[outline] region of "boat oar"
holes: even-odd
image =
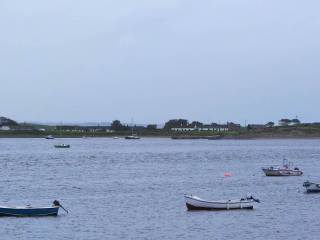
[[[61,207],[68,215],[68,210],[67,210],[62,206],[58,200],[54,200],[53,205]]]
[[[260,203],[260,200],[259,199],[255,199],[252,195],[249,197],[247,197],[247,200],[251,199],[256,202],[259,203]]]
[[[252,197],[252,200],[258,203],[260,203],[260,200],[258,199],[256,199]]]

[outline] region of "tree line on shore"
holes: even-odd
[[[55,131],[53,130],[62,131],[68,131],[97,132],[101,131],[118,132],[128,132],[132,130],[144,132],[169,132],[173,129],[185,128],[186,129],[199,129],[203,128],[204,129],[209,126],[228,126],[231,131],[249,130],[264,129],[268,129],[276,127],[284,127],[291,126],[300,127],[305,126],[320,127],[320,123],[301,123],[297,118],[291,119],[284,118],[279,120],[277,125],[273,122],[269,122],[265,124],[249,124],[245,126],[240,126],[240,124],[236,124],[229,122],[226,124],[219,124],[215,123],[205,124],[197,120],[188,122],[190,121],[182,118],[172,119],[168,120],[164,125],[160,127],[156,124],[140,125],[132,125],[121,123],[121,120],[115,120],[109,125],[84,126],[76,125],[61,125],[51,126],[35,124],[20,123],[20,124],[13,120],[4,117],[0,117],[0,130],[6,130],[9,128],[4,128],[4,126],[9,126],[11,130],[22,131],[28,130],[31,131]],[[233,126],[234,128],[229,127]]]

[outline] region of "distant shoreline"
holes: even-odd
[[[159,133],[155,134],[137,134],[142,138],[169,138],[175,140],[209,140],[213,141],[226,140],[253,140],[292,139],[320,139],[320,133],[298,134],[291,134],[293,133],[285,134],[281,134],[249,133],[244,133],[232,135],[233,134],[223,135],[191,135],[183,134],[185,135],[164,134]],[[124,133],[86,133],[78,134],[80,133],[73,134],[69,133],[57,134],[56,132],[36,133],[26,133],[10,132],[6,132],[2,131],[0,134],[0,138],[41,138],[45,139],[46,135],[51,135],[58,139],[65,138],[112,138],[116,137],[123,138],[130,134]]]
[[[315,139],[320,138],[320,126],[317,125],[312,127],[303,125],[299,126],[275,127],[270,128],[254,129],[242,128],[238,130],[232,131],[174,131],[166,129],[135,129],[133,132],[140,137],[145,138],[153,137],[158,138],[171,138],[177,140],[193,139],[224,140],[241,140],[264,139]],[[122,130],[98,129],[90,129],[83,131],[66,129],[52,129],[43,131],[35,130],[0,130],[0,138],[45,138],[46,136],[51,135],[55,138],[67,138],[98,137],[110,138],[117,137],[121,138],[133,134],[131,129]]]

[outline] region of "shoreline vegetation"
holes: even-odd
[[[218,140],[222,139],[291,139],[295,138],[299,139],[309,139],[320,138],[320,123],[302,123],[297,119],[281,119],[276,127],[272,121],[265,124],[249,124],[246,126],[229,122],[225,124],[218,124],[216,123],[206,124],[196,121],[190,123],[184,119],[174,119],[167,121],[162,128],[158,128],[156,124],[151,124],[143,126],[132,126],[124,125],[118,120],[113,121],[110,126],[102,125],[90,126],[68,125],[55,125],[57,126],[26,123],[18,123],[13,120],[4,117],[0,117],[0,138],[44,138],[50,134],[55,138],[71,138],[94,137],[114,137],[123,138],[129,135],[135,134],[141,137],[148,137],[171,138],[175,140],[196,139]]]
[[[282,139],[305,138],[320,138],[320,128],[287,127],[279,127],[277,128],[262,130],[250,130],[242,129],[239,131],[227,132],[219,133],[202,131],[204,132],[175,132],[159,130],[155,131],[135,131],[136,134],[141,137],[148,137],[171,138],[175,140],[200,139],[217,140],[224,140],[228,139],[232,140],[251,139]],[[0,131],[0,138],[44,138],[50,134],[56,138],[71,138],[94,137],[117,137],[121,138],[130,135],[132,131],[103,132],[72,132],[51,130],[43,132],[41,131],[27,130],[23,130],[19,131]]]

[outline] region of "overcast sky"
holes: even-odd
[[[241,123],[264,123],[270,120],[275,121],[283,117],[293,118],[297,115],[303,121],[320,121],[320,112],[318,108],[320,101],[320,2],[316,0],[214,0],[210,1],[178,0],[120,0],[116,1],[98,0],[27,0],[0,0],[0,114],[19,121],[66,122],[109,121],[116,119],[127,122],[134,118],[135,123],[160,123],[172,118],[184,118],[206,122],[233,121]]]

